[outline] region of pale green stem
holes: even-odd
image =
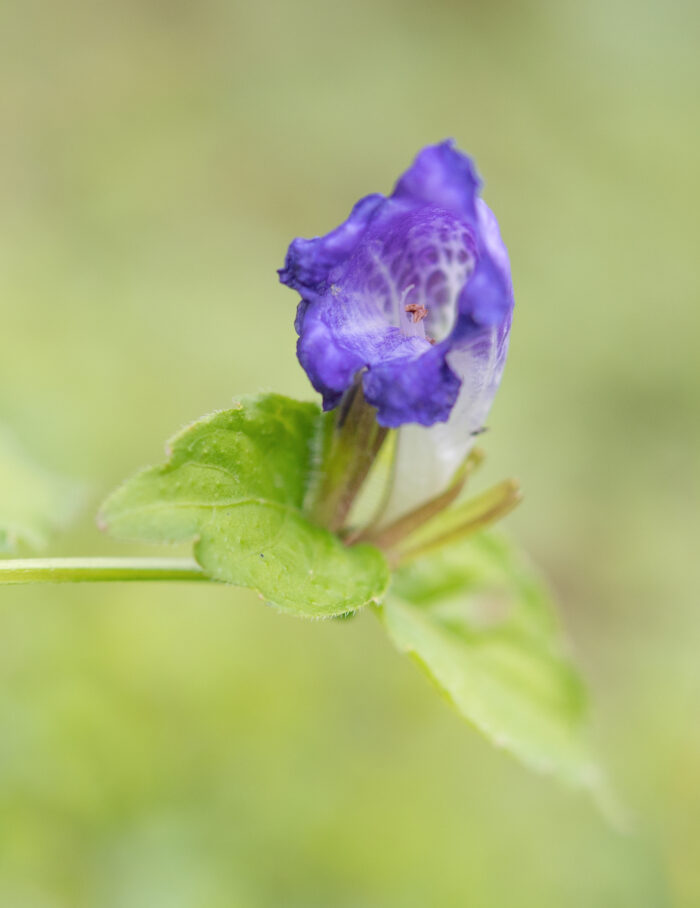
[[[210,580],[193,559],[183,558],[38,558],[34,559],[22,559],[0,560],[0,584],[102,582],[133,581],[177,581],[186,580],[205,581]]]

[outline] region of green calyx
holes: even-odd
[[[395,467],[396,446],[390,444],[396,433],[378,425],[376,411],[364,398],[361,384],[358,380],[326,424],[316,479],[310,490],[308,501],[310,517],[333,532],[339,533],[346,543],[368,542],[383,551],[393,568],[467,536],[490,525],[510,512],[521,500],[519,485],[513,480],[506,480],[474,498],[458,503],[469,479],[484,459],[484,453],[478,448],[469,453],[446,489],[438,495],[390,522],[383,519]],[[356,505],[365,493],[365,486],[374,480],[373,494],[379,500],[370,514]]]

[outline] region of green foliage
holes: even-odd
[[[461,714],[491,740],[537,770],[556,773],[572,783],[592,785],[598,773],[587,753],[584,734],[585,702],[581,682],[567,659],[547,593],[534,573],[502,538],[481,533],[466,542],[448,547],[432,557],[417,561],[399,572],[382,612],[389,635],[398,649],[416,657]]]
[[[194,542],[194,557],[211,578],[254,589],[280,609],[300,616],[323,617],[342,615],[382,599],[390,581],[383,554],[371,545],[345,546],[337,536],[309,520],[305,510],[328,423],[317,406],[270,394],[246,399],[237,408],[208,416],[180,432],[170,443],[168,463],[144,470],[115,491],[103,507],[99,520],[115,537],[161,543]],[[396,573],[390,597],[381,610],[387,631],[398,648],[415,656],[463,715],[495,743],[507,749],[530,766],[584,785],[596,777],[582,735],[585,706],[582,685],[567,659],[550,602],[537,577],[501,538],[481,533],[464,542],[448,544],[435,555],[414,560]]]
[[[77,483],[51,472],[28,455],[8,431],[0,428],[0,555],[14,554],[25,549],[40,549],[46,546],[52,535],[69,521],[82,501],[81,487]]]
[[[147,469],[122,485],[103,505],[100,523],[118,538],[155,542],[194,541],[194,555],[204,570],[215,579],[254,589],[278,608],[301,616],[328,617],[352,611],[382,597],[390,579],[383,555],[371,545],[344,546],[336,536],[307,520],[303,509],[325,420],[318,406],[271,394],[246,399],[237,408],[211,415],[189,426],[171,441],[166,465]]]

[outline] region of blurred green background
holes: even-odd
[[[502,906],[700,906],[700,745],[698,455],[700,448],[699,285],[698,274],[700,18],[697,2],[365,0],[351,2],[183,0],[6,0],[0,6],[0,416],[47,465],[89,480],[89,500],[75,529],[51,547],[51,554],[129,553],[97,534],[91,518],[99,501],[124,475],[161,457],[163,440],[184,423],[259,388],[312,396],[294,354],[294,296],[275,280],[289,239],[335,227],[360,195],[389,188],[420,146],[450,135],[475,156],[511,252],[517,304],[509,365],[490,423],[486,480],[517,474],[527,500],[507,524],[551,576],[574,650],[592,690],[596,744],[637,821],[632,835],[611,831],[589,800],[525,771],[458,720],[409,662],[395,654],[371,615],[349,622],[305,623],[275,614],[252,595],[225,588],[150,585],[0,590],[0,905],[4,908],[148,908]]]

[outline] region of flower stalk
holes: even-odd
[[[344,526],[354,501],[362,486],[388,434],[388,429],[377,424],[375,409],[366,402],[361,384],[357,380],[338,409],[334,425],[327,440],[319,479],[312,491],[309,509],[312,519],[332,532],[339,532]]]

